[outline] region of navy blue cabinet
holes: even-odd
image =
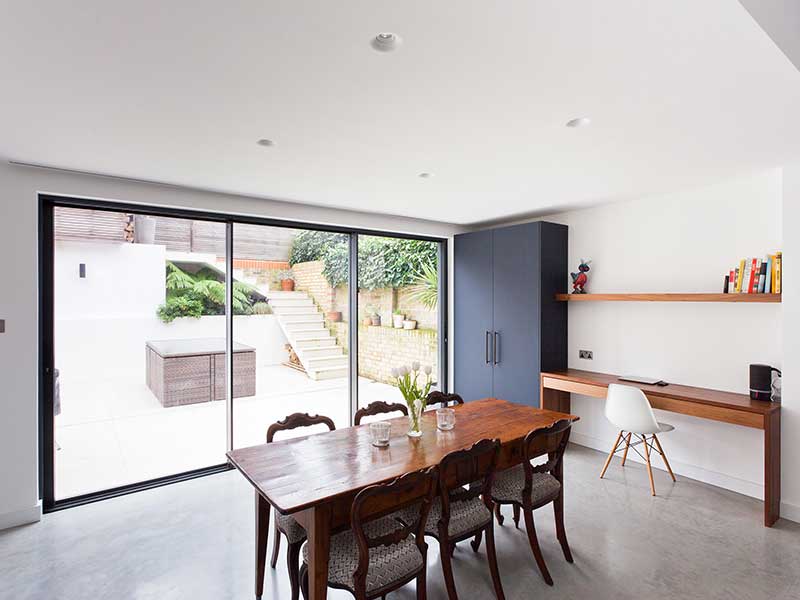
[[[468,400],[495,397],[539,407],[539,375],[542,370],[564,369],[567,365],[567,304],[554,301],[555,294],[567,292],[567,226],[537,222],[458,235],[454,243],[454,390]]]

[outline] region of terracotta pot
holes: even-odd
[[[294,280],[290,279],[284,279],[280,281],[281,289],[283,291],[294,291],[295,287],[295,283]]]
[[[342,320],[342,312],[340,311],[329,311],[326,316],[328,321],[333,322],[341,322]]]
[[[403,323],[403,328],[406,330],[412,330],[416,329],[417,325],[417,321],[415,320],[405,320]]]
[[[372,321],[371,317],[367,316],[362,319],[362,324],[366,326],[370,326],[372,325]]]
[[[372,326],[381,326],[381,319],[380,315],[376,314],[371,316],[371,322]]]

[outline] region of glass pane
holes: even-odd
[[[349,378],[347,346],[349,235],[248,224],[235,224],[233,239],[234,312],[233,335],[236,347],[234,355],[233,446],[239,448],[264,443],[268,426],[295,412],[329,416],[339,428],[349,426]],[[304,435],[315,430],[300,429],[281,436]]]
[[[439,330],[438,291],[439,287],[438,242],[363,235],[358,237],[358,287],[358,376],[358,403],[361,408],[376,400],[405,403],[391,371],[402,367],[410,368],[418,363],[422,373],[418,380],[422,388],[430,377],[433,389],[437,389],[439,380]],[[430,376],[425,375],[426,368],[430,369]]]
[[[224,393],[217,368],[225,354],[224,224],[96,210],[57,207],[54,216],[54,333],[56,378],[55,399],[55,498],[60,499],[224,463],[226,446],[226,415]]]

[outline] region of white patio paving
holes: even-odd
[[[89,379],[61,378],[61,414],[56,419],[56,440],[60,447],[56,454],[56,498],[61,499],[225,462],[226,430],[226,406],[222,400],[179,407],[163,408],[145,384],[143,373],[134,373],[127,377],[94,375]],[[332,418],[339,427],[347,427],[349,407],[347,378],[314,382],[303,373],[285,366],[260,366],[257,371],[257,396],[234,399],[234,448],[264,443],[268,425],[294,412],[323,414]],[[359,402],[362,406],[375,400],[402,401],[399,391],[390,385],[359,378]]]

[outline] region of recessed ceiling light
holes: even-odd
[[[566,124],[567,127],[576,128],[588,126],[591,122],[591,119],[587,117],[580,117],[569,120]]]
[[[374,37],[371,42],[373,49],[383,52],[390,52],[394,50],[402,43],[402,39],[396,34],[389,32],[381,32]]]
[[[265,139],[259,139],[257,142],[258,145],[266,147],[271,147],[275,145],[273,141],[269,139],[263,138]]]
[[[432,177],[432,174],[428,172],[421,172],[423,173],[419,173],[418,177],[421,178],[426,179]]]

